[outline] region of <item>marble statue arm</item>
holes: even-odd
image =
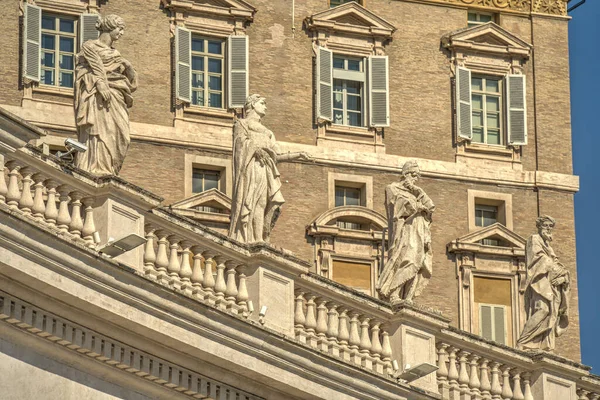
[[[284,162],[293,160],[308,161],[312,161],[315,159],[307,153],[305,152],[295,152],[293,153],[289,152],[287,153],[283,153],[277,154],[277,161],[280,162]]]

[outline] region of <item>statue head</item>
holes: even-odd
[[[552,231],[554,228],[556,223],[555,219],[547,215],[539,217],[536,221],[536,226],[540,235],[544,240],[549,242],[552,241]]]
[[[417,162],[413,160],[408,160],[410,161],[405,162],[402,168],[402,175],[405,182],[409,187],[413,185],[419,180],[420,176],[420,170]]]
[[[263,97],[257,94],[254,94],[249,96],[246,100],[244,107],[244,111],[246,116],[252,111],[255,111],[262,118],[266,113],[266,98]]]
[[[108,33],[113,41],[118,41],[123,34],[125,28],[125,24],[123,18],[113,14],[109,14],[111,15],[103,16],[99,15],[95,26],[97,30],[101,33]]]

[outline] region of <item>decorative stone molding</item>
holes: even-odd
[[[231,208],[231,198],[217,189],[211,189],[204,192],[196,194],[178,202],[174,203],[170,206],[173,211],[180,215],[185,216],[210,226],[225,234],[229,228]],[[222,210],[218,213],[212,212],[210,208]]]
[[[444,0],[444,2],[465,5],[473,7],[481,7],[490,9],[503,10],[515,11],[520,12],[529,12],[531,5],[531,0]]]
[[[161,0],[162,6],[171,13],[172,28],[176,25],[182,24],[191,29],[200,33],[229,35],[235,32],[244,31],[247,24],[253,21],[257,9],[248,3],[242,0],[194,0],[190,1],[178,0]],[[212,20],[208,23],[204,18]]]
[[[567,0],[534,0],[532,12],[539,13],[543,13],[555,15],[560,15],[567,16]]]

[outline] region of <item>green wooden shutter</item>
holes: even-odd
[[[506,340],[505,307],[493,307],[494,313],[493,320],[494,318],[494,340],[498,343],[502,344],[506,344]]]
[[[185,28],[177,27],[175,37],[175,48],[176,70],[175,76],[176,96],[177,99],[190,104],[191,100],[191,32]]]
[[[230,36],[228,42],[228,54],[229,58],[228,62],[229,68],[228,85],[229,89],[228,98],[228,102],[229,108],[243,108],[246,100],[249,95],[248,62],[248,36]]]
[[[493,340],[492,314],[492,307],[487,305],[480,305],[480,333],[482,337],[489,340]]]
[[[41,74],[41,23],[42,13],[41,8],[30,4],[26,2],[24,10],[24,29],[23,52],[23,77],[36,82],[40,82]]]
[[[468,139],[472,139],[472,116],[471,93],[471,70],[461,67],[456,67],[456,88],[457,126],[458,137]]]
[[[333,79],[333,72],[332,74],[333,65],[332,52],[325,48],[319,46],[317,53],[316,61],[317,65],[316,69],[317,75],[316,97],[317,109],[317,118],[322,120],[331,121],[333,117],[333,93],[332,89]]]
[[[507,83],[507,102],[508,114],[507,118],[508,134],[508,140],[511,145],[527,145],[527,128],[526,105],[525,89],[526,79],[524,75],[508,75],[506,79]]]
[[[374,127],[386,127],[390,125],[389,106],[389,77],[388,56],[371,56],[369,59],[369,105],[370,125]]]
[[[80,27],[80,36],[79,40],[80,46],[84,43],[89,40],[94,40],[98,38],[99,32],[96,28],[96,23],[98,19],[98,14],[82,14],[79,19]]]

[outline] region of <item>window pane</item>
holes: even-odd
[[[487,111],[490,112],[498,112],[499,110],[499,98],[497,97],[487,96],[486,99],[486,103]]]
[[[60,86],[63,87],[73,87],[73,73],[65,73],[61,72],[60,76]]]
[[[474,127],[472,131],[472,141],[475,142],[479,143],[483,143],[483,129],[481,128],[476,128]]]
[[[196,38],[192,38],[192,51],[201,52],[205,51],[204,50],[204,40],[202,39]]]
[[[353,126],[361,126],[361,120],[360,113],[350,112],[349,111],[347,115],[348,117],[348,125]]]
[[[501,144],[500,139],[500,135],[498,130],[492,130],[488,129],[487,136],[487,143],[490,144],[497,144],[497,145]]]
[[[346,85],[347,93],[354,94],[360,94],[361,85],[363,85],[359,82],[349,81],[346,81]]]
[[[336,188],[335,193],[335,205],[336,207],[343,206],[344,204],[344,189],[338,188]]]
[[[482,96],[480,95],[472,95],[472,107],[473,109],[482,110]]]
[[[343,81],[338,79],[334,79],[334,85],[333,90],[336,92],[342,92],[343,90]]]
[[[468,15],[468,21],[477,21],[477,15],[478,14],[474,13],[469,12]]]
[[[193,91],[192,94],[192,104],[203,106],[204,104],[204,96],[203,91]]]
[[[200,172],[195,170],[193,171],[192,184],[192,192],[195,193],[201,193],[203,190],[203,174]]]
[[[44,15],[42,17],[42,29],[55,30],[55,17]]]
[[[208,66],[209,72],[216,73],[221,73],[222,71],[222,63],[221,59],[215,59],[209,58],[208,61]]]
[[[204,57],[200,56],[193,56],[192,59],[192,70],[203,71],[204,69]]]
[[[473,90],[477,90],[481,91],[483,87],[482,84],[482,78],[473,77],[471,81],[472,89]]]
[[[42,73],[42,81],[41,83],[49,85],[54,85],[54,71],[52,70],[43,70]]]
[[[350,110],[357,111],[361,111],[361,101],[360,96],[348,95],[347,100],[347,109]]]
[[[359,71],[361,71],[360,64],[362,63],[358,60],[353,60],[349,59],[348,62],[348,70]]]
[[[343,94],[338,92],[334,92],[333,98],[334,102],[333,107],[336,108],[340,109],[343,108]]]
[[[473,111],[472,114],[472,123],[473,127],[478,127],[483,126],[483,122],[482,113],[481,111]]]
[[[193,73],[192,76],[192,87],[197,88],[204,88],[204,74],[202,73]]]
[[[481,14],[480,17],[480,21],[484,23],[486,23],[492,21],[492,17],[491,15],[487,15]]]
[[[361,190],[357,189],[346,188],[346,205],[351,205],[356,206],[360,205],[360,191]]]
[[[73,53],[74,51],[74,40],[73,38],[65,37],[60,37],[60,51],[69,52]]]
[[[50,67],[54,67],[54,53],[44,52],[43,54],[42,61],[42,65],[45,66]]]
[[[334,110],[333,121],[334,124],[339,124],[339,125],[343,124],[343,112],[338,110]]]
[[[336,68],[340,69],[344,69],[344,59],[342,58],[334,57],[333,60],[333,67]]]
[[[204,189],[207,190],[211,189],[216,188],[218,189],[218,185],[219,175],[217,174],[210,174],[208,173],[204,175],[205,182],[204,183]]]
[[[218,91],[222,90],[222,86],[221,84],[222,80],[220,76],[209,76],[209,89],[212,90]]]
[[[55,36],[46,34],[42,34],[42,48],[47,49],[54,50],[55,48]]]
[[[215,54],[221,54],[222,50],[222,42],[216,41],[208,41],[208,53]]]
[[[60,57],[60,68],[63,69],[73,70],[74,68],[74,56],[70,55],[65,55],[61,54]]]
[[[74,20],[64,19],[60,19],[60,31],[64,32],[73,33],[74,33],[75,25]]]
[[[221,108],[222,106],[222,94],[220,93],[210,93],[209,96],[209,105],[210,107]]]
[[[490,79],[486,79],[486,91],[495,93],[499,92],[499,81],[497,80]]]
[[[483,211],[481,210],[476,209],[475,212],[475,225],[479,227],[482,227],[483,225]]]

